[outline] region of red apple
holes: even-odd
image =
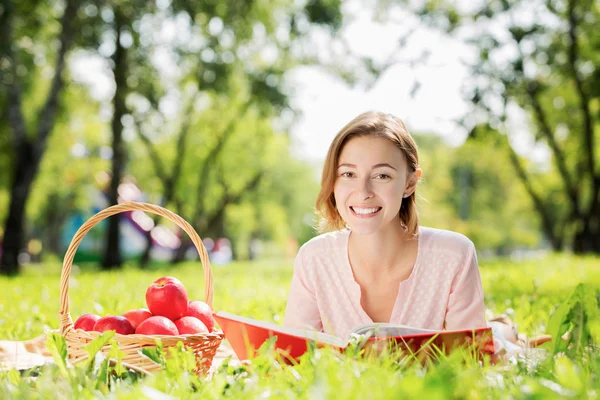
[[[153,315],[148,309],[144,308],[138,308],[140,309],[131,310],[124,313],[123,316],[128,319],[134,329],[137,329],[140,323]]]
[[[163,316],[168,318],[173,321],[178,319],[183,316],[187,309],[188,305],[188,297],[187,292],[183,284],[176,278],[167,276],[158,279],[149,286],[146,292],[146,303],[151,313],[156,316]]]
[[[106,316],[99,319],[94,326],[94,331],[102,332],[104,331],[115,330],[119,334],[126,335],[133,334],[135,331],[132,326],[130,322],[125,317],[121,316]]]
[[[142,322],[137,328],[135,334],[154,335],[178,335],[179,333],[177,328],[173,321],[165,317],[161,316],[152,316]]]
[[[201,321],[205,325],[209,332],[212,332],[214,329],[215,321],[213,317],[213,312],[210,306],[206,303],[202,301],[197,300],[195,301],[189,301],[187,310],[184,315],[189,316],[195,317]]]
[[[205,333],[209,332],[206,326],[197,318],[190,316],[184,316],[174,322],[180,334],[188,334]]]
[[[81,329],[85,331],[93,331],[95,323],[101,318],[99,315],[93,314],[85,314],[81,316],[75,321],[74,325],[74,329]]]

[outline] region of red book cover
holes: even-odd
[[[275,348],[282,353],[296,360],[306,352],[311,341],[318,347],[328,346],[342,350],[348,345],[349,339],[342,339],[335,336],[315,331],[290,328],[271,323],[252,319],[221,311],[213,315],[235,353],[240,360],[252,359],[262,344],[271,337],[276,336]],[[371,347],[389,344],[391,340],[397,345],[415,354],[426,346],[433,348],[432,344],[439,349],[448,352],[458,347],[474,344],[473,348],[480,354],[494,354],[494,348],[491,328],[487,327],[466,330],[444,331],[436,331],[391,324],[370,324],[355,328],[351,333],[367,335],[365,346]]]

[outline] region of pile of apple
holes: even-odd
[[[155,280],[146,290],[146,303],[147,307],[128,311],[121,316],[112,315],[101,317],[95,314],[84,314],[77,319],[74,325],[75,329],[100,332],[111,330],[123,335],[135,334],[154,335],[175,335],[205,333],[213,332],[215,323],[212,310],[208,304],[198,300],[189,302],[187,292],[182,282],[173,277],[166,276]]]

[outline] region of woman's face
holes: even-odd
[[[400,222],[398,215],[407,186],[408,168],[404,155],[392,142],[384,138],[364,136],[350,139],[344,146],[340,155],[337,167],[337,174],[334,189],[334,195],[338,212],[346,223],[354,232],[362,234],[370,234]]]

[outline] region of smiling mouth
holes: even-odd
[[[368,207],[370,208],[362,207],[351,207],[353,206],[349,207],[354,215],[360,217],[370,217],[376,215],[383,208],[381,207]]]

